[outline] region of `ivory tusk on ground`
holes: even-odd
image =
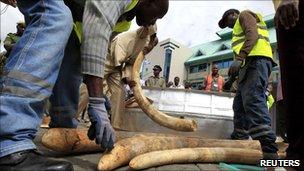
[[[166,136],[149,136],[139,135],[133,137],[124,139],[119,141],[115,144],[113,149],[107,153],[103,154],[99,162],[98,166],[98,170],[112,170],[119,167],[126,165],[135,157],[141,154],[147,153],[153,151],[158,151],[172,149],[185,148],[208,147],[216,147],[239,148],[244,148],[254,150],[261,150],[259,141],[247,140],[222,140],[210,139],[194,138]]]
[[[219,147],[215,148],[188,148],[176,149],[160,151],[155,151],[137,156],[130,161],[129,166],[131,169],[138,170],[164,165],[170,164],[183,163],[214,163],[225,162],[229,163],[252,164],[258,164],[260,159],[262,159],[262,152],[258,150],[238,148],[226,148]]]

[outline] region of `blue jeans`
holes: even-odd
[[[57,78],[64,54],[64,48],[67,42],[72,29],[72,17],[70,11],[62,1],[54,0],[18,0],[18,7],[25,17],[27,27],[22,37],[14,47],[11,53],[8,61],[4,69],[5,73],[0,80],[1,89],[0,100],[0,157],[20,151],[36,148],[32,141],[36,134],[41,121],[45,100],[50,97],[53,88]]]
[[[50,98],[51,106],[50,113],[51,121],[49,127],[73,128],[77,128],[78,122],[75,117],[78,109],[79,95],[79,88],[82,81],[81,67],[80,48],[80,43],[75,32],[72,31],[65,49],[64,56],[57,80],[55,85],[53,89],[53,93]]]
[[[266,58],[262,57],[249,57],[243,69],[242,67],[239,74],[238,87],[233,103],[234,117],[234,131],[231,136],[234,139],[246,139],[250,136],[255,140],[259,140],[261,144],[262,151],[266,153],[273,153],[277,152],[277,147],[275,143],[276,136],[270,126],[271,120],[269,116],[268,109],[266,103],[266,92],[268,81],[269,76],[271,72],[272,64],[270,60]]]

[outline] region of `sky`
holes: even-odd
[[[186,0],[170,0],[170,3],[168,12],[164,18],[157,21],[158,29],[158,36],[160,41],[169,38],[171,38],[189,47],[190,47],[210,41],[218,39],[217,35],[214,33],[220,30],[217,24],[223,14],[227,9],[234,8],[240,10],[250,9],[255,12],[258,12],[264,15],[274,14],[274,8],[271,0],[256,0],[246,1],[236,0],[232,1],[228,0],[224,1],[215,1],[217,0],[210,1],[202,0],[204,1],[195,0],[197,1]],[[20,12],[16,9],[10,6],[3,15],[2,13],[5,6],[2,2],[1,5],[1,27],[0,32],[2,41],[4,40],[7,33],[16,31],[16,22],[22,20],[23,18]],[[138,27],[134,21],[130,29],[135,29]],[[1,51],[4,49],[1,45]]]

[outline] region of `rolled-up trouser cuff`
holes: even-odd
[[[77,111],[71,106],[67,106],[63,107],[55,107],[51,109],[50,113],[51,121],[49,125],[52,128],[77,128],[78,124],[78,120],[76,119],[76,115]]]
[[[278,145],[274,142],[276,141],[267,141],[259,139],[261,140],[259,140],[260,142],[263,153],[277,153],[278,149]]]
[[[32,140],[28,140],[18,141],[18,142],[10,140],[2,140],[0,144],[0,157],[3,157],[8,155],[11,154],[21,151],[33,149],[36,149],[36,147]]]

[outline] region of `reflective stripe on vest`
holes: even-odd
[[[248,55],[249,56],[263,56],[268,57],[272,59],[273,58],[271,45],[270,44],[269,35],[266,24],[260,14],[256,14],[261,22],[257,23],[258,37],[258,41]],[[233,29],[232,46],[234,53],[239,54],[242,47],[246,39],[245,36],[245,34],[241,26],[238,18],[235,24]]]

